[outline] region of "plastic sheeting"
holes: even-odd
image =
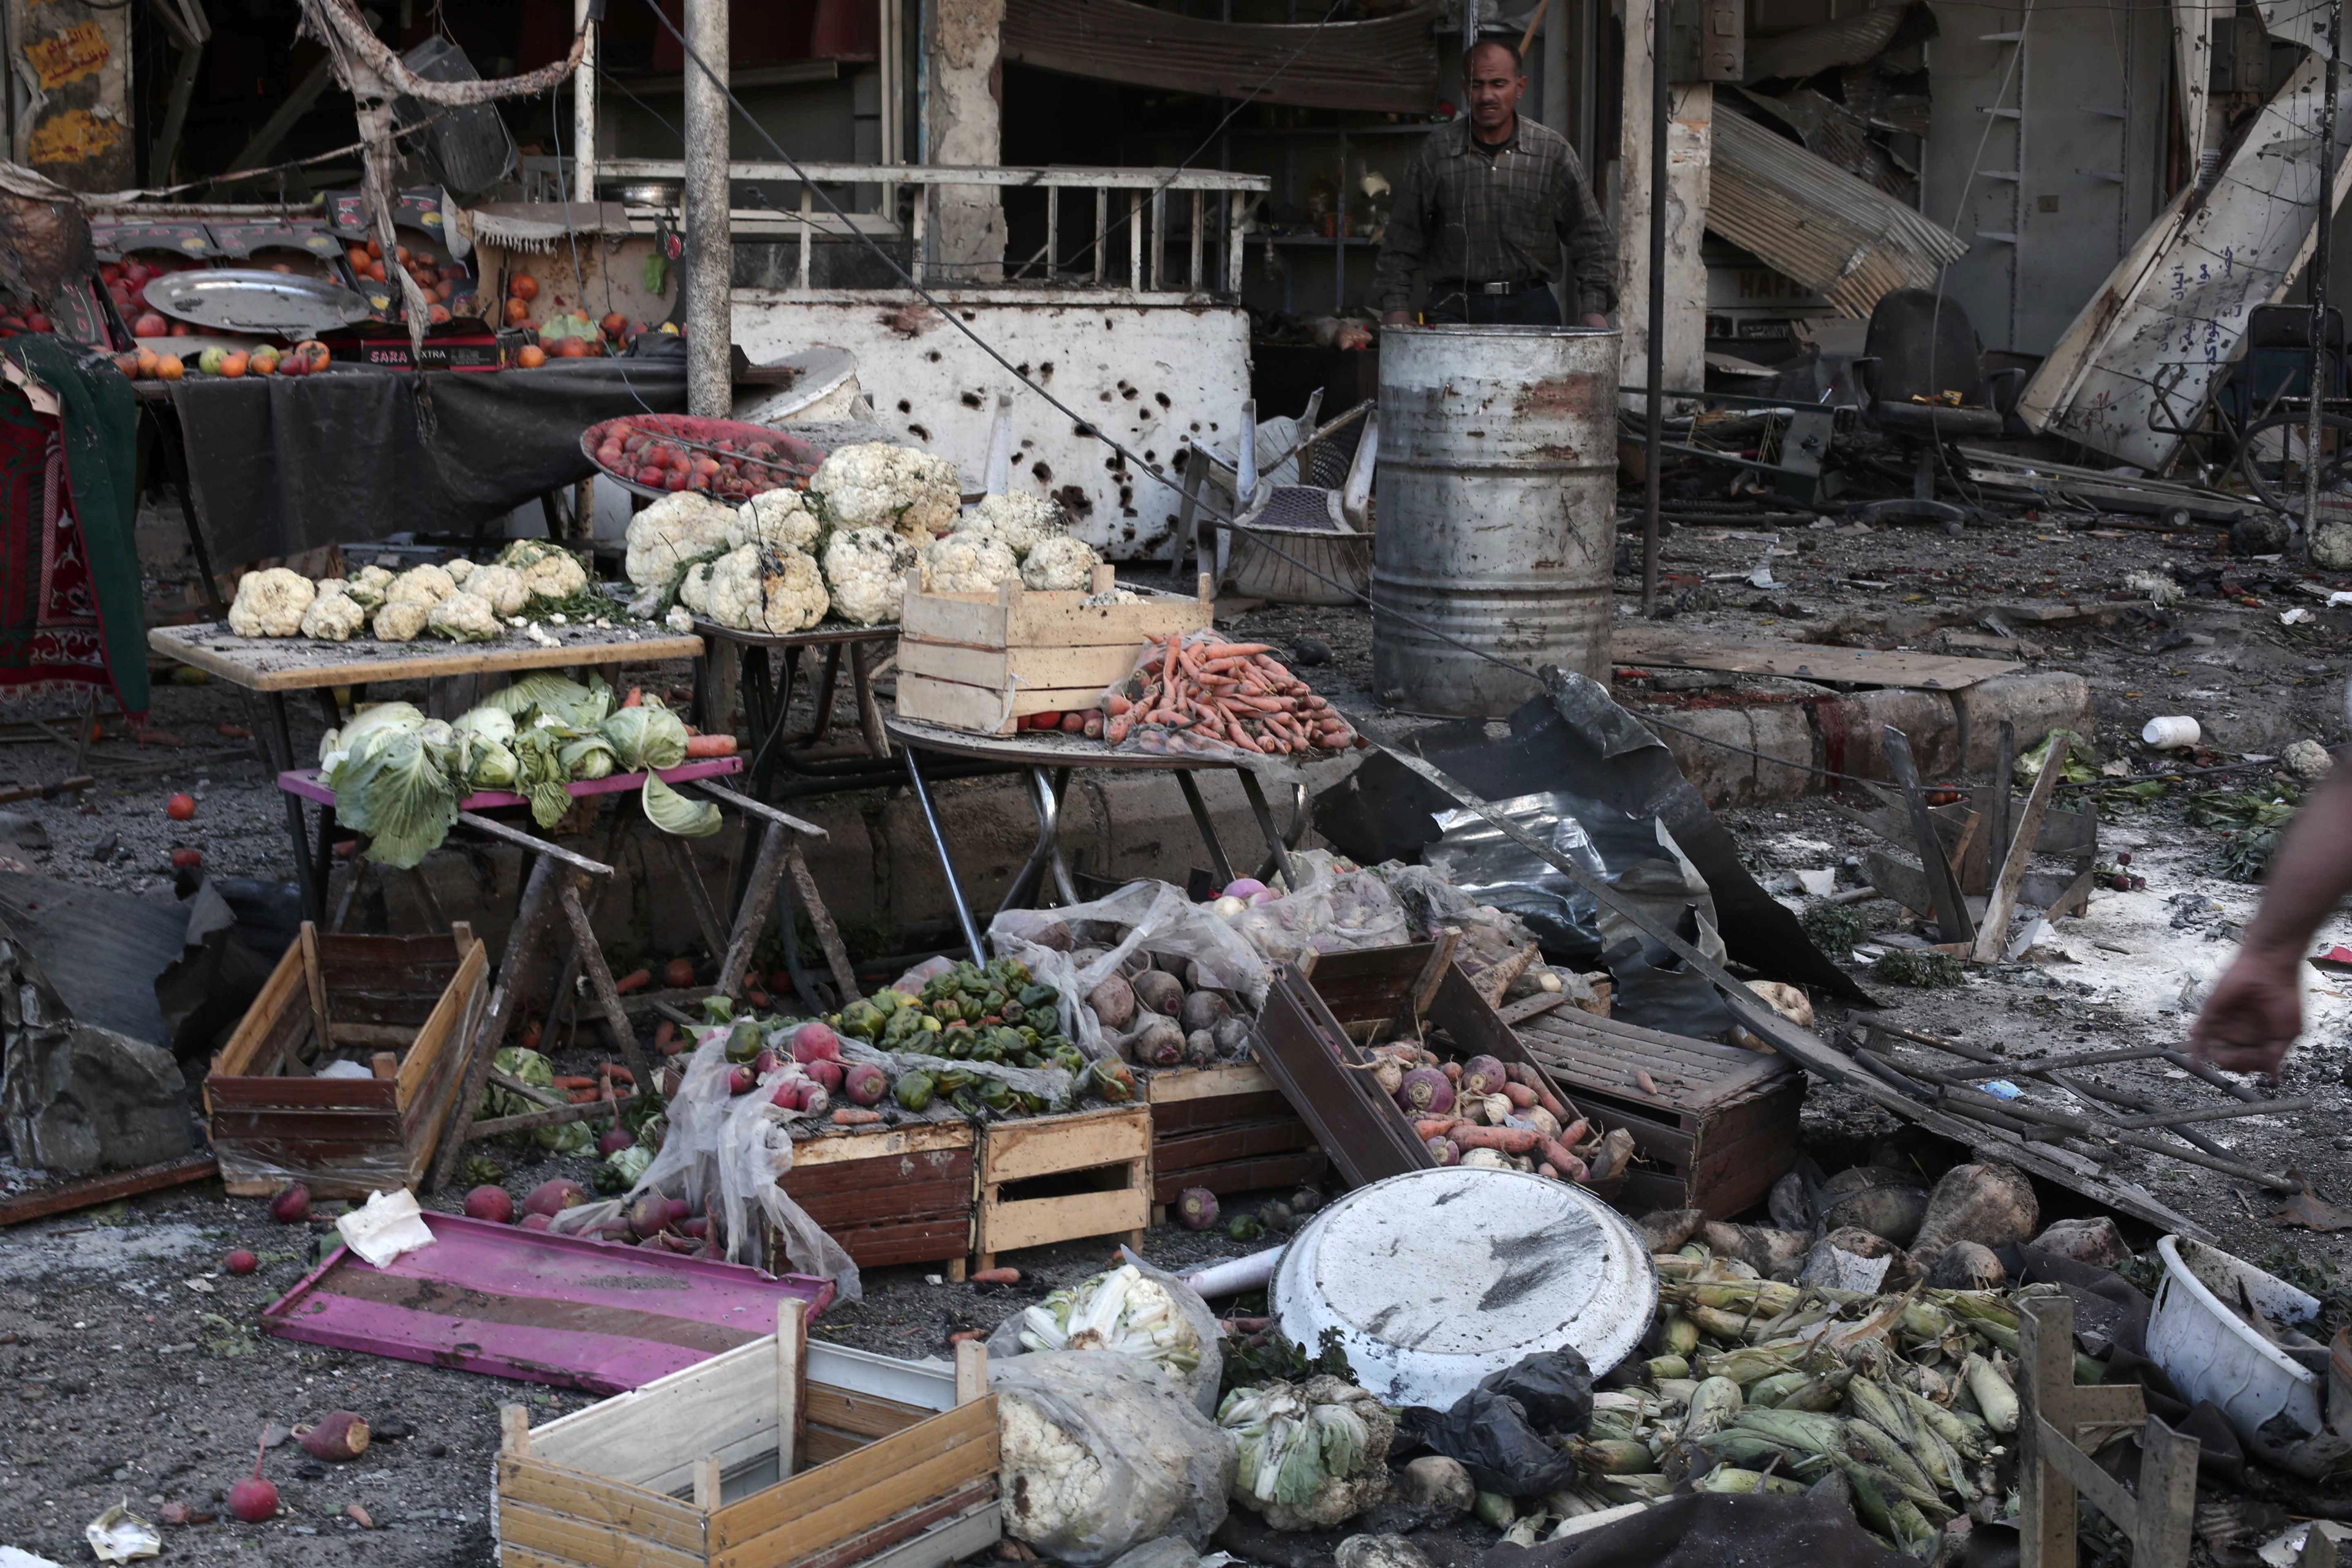
[[[1205,988],[1234,994],[1253,1016],[1263,1006],[1273,974],[1263,956],[1205,905],[1193,904],[1181,889],[1159,881],[1138,881],[1099,900],[1050,911],[1012,910],[1000,912],[990,926],[989,942],[995,954],[1025,963],[1037,981],[1056,990],[1063,1032],[1091,1059],[1118,1057],[1083,999],[1138,952],[1198,965]],[[1040,945],[1036,939],[1054,924],[1066,926],[1076,946],[1101,946],[1108,950],[1091,963],[1076,963],[1073,954]]]

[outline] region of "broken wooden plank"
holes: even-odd
[[[1972,956],[1979,963],[1992,963],[2000,958],[2024,873],[2070,746],[2071,736],[2062,730],[2053,735],[2045,763],[2037,774],[1994,882],[1982,925],[1975,935]]]
[[[218,1173],[215,1158],[206,1152],[37,1189],[0,1199],[0,1228],[98,1205],[131,1196],[208,1179]]]
[[[1664,626],[1626,626],[1613,632],[1610,654],[1616,664],[1764,675],[1848,685],[1953,690],[2018,670],[2015,664],[1992,659],[1792,642],[1740,642],[1701,640]]]
[[[1970,943],[1975,939],[1973,924],[1921,786],[1907,736],[1892,724],[1883,730],[1887,763],[1902,791],[1940,933],[1946,942]]]

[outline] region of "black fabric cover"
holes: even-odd
[[[307,377],[200,378],[178,383],[173,397],[184,434],[194,500],[210,550],[222,569],[334,543],[379,540],[402,531],[463,531],[487,523],[544,492],[573,483],[593,471],[579,445],[583,431],[600,421],[635,413],[685,411],[685,361],[629,359],[554,362],[530,373],[398,372],[352,367]]]
[[[1916,1560],[1894,1552],[1864,1531],[1848,1506],[1832,1495],[1805,1495],[1691,1493],[1669,1498],[1633,1516],[1573,1536],[1528,1548],[1499,1546],[1486,1553],[1482,1568],[1724,1568],[1728,1563],[1762,1568],[1919,1568]]]

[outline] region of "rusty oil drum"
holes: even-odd
[[[1539,692],[1539,685],[1432,634],[1436,632],[1523,667],[1555,665],[1606,682],[1612,601],[1620,334],[1614,331],[1496,325],[1384,328],[1380,344],[1377,525],[1371,587],[1374,614],[1374,690],[1383,701],[1409,710],[1450,716],[1500,717]]]

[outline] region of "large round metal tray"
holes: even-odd
[[[738,441],[764,441],[775,447],[782,455],[781,464],[791,472],[794,483],[803,488],[826,456],[823,450],[803,439],[766,426],[732,420],[684,415],[642,414],[598,423],[585,430],[581,438],[581,451],[603,477],[637,495],[656,500],[675,492],[643,484],[597,461],[596,452],[606,431],[614,424],[625,423],[641,430],[698,443],[712,442],[723,437]]]
[[[1387,1405],[1446,1408],[1486,1377],[1533,1354],[1573,1345],[1598,1377],[1622,1362],[1645,1333],[1659,1297],[1656,1273],[1643,1239],[1630,1223],[1587,1190],[1531,1173],[1451,1165],[1407,1173],[1352,1191],[1316,1215],[1285,1249],[1269,1293],[1276,1325],[1294,1344],[1316,1346],[1326,1330],[1337,1329],[1358,1383]]]
[[[196,268],[171,273],[150,280],[145,291],[148,303],[155,310],[216,331],[307,337],[369,319],[373,312],[366,299],[326,279],[266,269],[220,269]]]

